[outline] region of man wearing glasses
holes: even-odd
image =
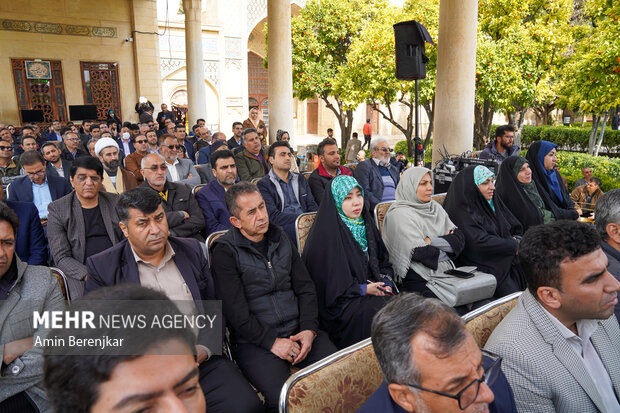
[[[100,191],[103,179],[103,166],[97,158],[85,156],[76,159],[73,163],[70,172],[72,186],[75,190],[69,194],[49,204],[47,232],[52,257],[56,267],[60,268],[66,275],[69,292],[72,299],[82,296],[87,272],[85,263],[87,258],[100,252],[114,245],[124,238],[118,225],[119,219],[114,207],[119,195]]]
[[[66,131],[63,136],[63,140],[65,147],[61,153],[61,158],[71,162],[80,157],[89,156],[89,154],[80,148],[81,140],[75,132],[71,131]],[[91,133],[97,133],[97,140],[99,137],[99,133],[98,135],[99,127],[91,127]]]
[[[614,313],[614,308],[618,301],[619,282],[608,270],[608,260],[601,247],[601,239],[593,225],[566,220],[529,228],[520,243],[518,253],[528,288],[522,294],[516,306],[492,333],[485,347],[503,356],[506,375],[513,389],[519,411],[543,413],[562,412],[620,412],[620,329]]]
[[[518,145],[514,145],[514,134],[515,130],[512,125],[504,125],[497,127],[495,133],[495,140],[491,141],[483,150],[480,155],[480,159],[485,159],[494,160],[500,163],[508,157],[514,155],[518,154],[519,149],[520,149]]]
[[[52,202],[72,192],[72,188],[68,181],[58,176],[47,176],[46,171],[45,161],[42,155],[36,151],[28,151],[20,156],[20,162],[26,175],[15,180],[9,188],[9,199],[13,201],[28,202],[33,202],[37,208],[42,225],[46,227],[48,212],[48,205]]]
[[[179,158],[182,148],[175,137],[167,134],[162,134],[159,139],[161,155],[164,157],[167,168],[166,178],[168,182],[174,182],[187,184],[191,188],[201,183],[200,177],[194,168],[192,160]]]
[[[141,162],[144,157],[148,154],[148,141],[145,135],[140,134],[135,138],[134,144],[135,152],[131,154],[125,158],[125,169],[133,174],[137,180],[138,184],[142,184],[144,180],[143,176],[141,172]],[[153,131],[149,131],[147,134],[151,133],[155,138],[155,134]]]
[[[395,201],[395,191],[399,181],[399,175],[397,170],[390,162],[390,149],[386,138],[375,138],[370,142],[371,158],[360,163],[358,165],[354,172],[354,176],[358,181],[362,187],[370,203],[370,211],[374,211],[376,204],[386,201]]]
[[[12,159],[14,150],[13,144],[8,141],[2,140],[0,143],[0,176],[5,184],[12,181],[16,177],[20,176],[21,168],[19,161]]]
[[[422,297],[412,293],[405,293],[396,297],[375,315],[371,332],[373,347],[386,381],[357,412],[363,413],[378,412],[389,413],[414,412],[418,413],[485,412],[517,412],[511,390],[501,370],[502,358],[492,353],[480,350],[471,333],[467,330],[463,321],[452,309],[436,299]]]

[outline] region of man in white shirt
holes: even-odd
[[[517,305],[497,327],[486,344],[487,349],[504,357],[503,369],[513,390],[518,410],[537,412],[599,412],[608,413],[620,411],[620,329],[613,313],[620,287],[620,282],[607,271],[608,261],[600,246],[601,240],[593,225],[568,220],[531,228],[521,240],[518,255],[526,277],[528,288],[522,295]]]
[[[162,134],[159,139],[161,155],[164,157],[168,169],[167,178],[168,181],[182,183],[186,184],[191,187],[198,185],[201,183],[200,177],[193,167],[193,163],[191,160],[177,157],[181,151],[181,146],[175,137],[167,134]]]

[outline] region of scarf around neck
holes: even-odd
[[[435,272],[421,263],[411,260],[411,251],[416,248],[426,246],[424,238],[439,237],[447,234],[452,230],[456,228],[443,208],[434,200],[424,203],[417,197],[417,190],[420,183],[428,173],[432,179],[432,174],[429,169],[421,167],[414,167],[406,170],[401,177],[395,195],[395,201],[388,210],[384,218],[382,236],[395,272],[397,280],[404,279],[410,267],[423,278],[428,280]],[[437,272],[452,268],[450,262],[440,262]]]
[[[334,199],[338,213],[340,217],[352,234],[364,252],[368,251],[367,239],[365,222],[362,216],[354,219],[350,218],[343,212],[342,207],[344,201],[349,192],[356,187],[358,187],[363,195],[363,189],[354,177],[345,175],[339,175],[333,179],[331,186],[332,195]]]

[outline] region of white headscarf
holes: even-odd
[[[406,275],[409,268],[411,268],[424,279],[428,280],[435,271],[418,262],[411,260],[411,254],[413,249],[426,246],[424,238],[439,237],[447,234],[456,227],[440,204],[433,200],[426,203],[421,202],[417,195],[418,186],[425,175],[429,174],[432,181],[432,174],[429,169],[421,167],[414,167],[408,169],[403,173],[395,193],[395,201],[385,215],[382,232],[382,237],[389,254],[397,279],[402,280]],[[453,267],[449,261],[439,262],[437,273]]]

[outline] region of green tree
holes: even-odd
[[[498,111],[505,113],[517,129],[519,138],[527,108],[538,107],[544,118],[555,106],[558,84],[556,80],[558,67],[563,61],[563,56],[568,49],[572,38],[572,30],[569,24],[573,8],[572,0],[481,0],[479,6],[479,28],[476,70],[476,89],[474,146],[481,147],[489,135],[493,114]]]
[[[604,136],[605,128],[612,111],[620,102],[620,2],[612,0],[586,0],[583,4],[583,15],[582,24],[577,28],[578,38],[574,45],[574,51],[565,68],[565,73],[562,86],[563,94],[562,98],[568,107],[575,108],[584,113],[592,113],[593,119],[588,149],[589,154],[598,155]]]
[[[292,21],[292,39],[293,87],[295,96],[302,100],[319,97],[334,114],[338,120],[341,132],[341,144],[345,147],[351,134],[354,108],[362,101],[343,97],[343,92],[336,79],[347,65],[347,53],[351,45],[358,37],[364,25],[374,17],[373,2],[358,0],[311,0]]]
[[[416,20],[427,28],[432,38],[437,39],[439,0],[424,0],[418,1],[408,0],[401,9],[385,4],[381,9],[381,13],[364,28],[359,37],[351,46],[348,55],[348,64],[337,79],[338,86],[347,93],[344,96],[353,101],[366,100],[385,119],[402,132],[407,141],[408,155],[412,157],[413,151],[412,139],[414,131],[415,98],[414,91],[415,86],[413,81],[402,81],[395,78],[395,47],[393,25],[399,21]],[[419,81],[419,102],[424,108],[429,119],[429,126],[424,144],[425,149],[430,140],[433,128],[436,62],[436,46],[427,44],[424,52],[430,61],[426,64],[427,78]],[[398,109],[401,104],[406,109],[404,118]]]

